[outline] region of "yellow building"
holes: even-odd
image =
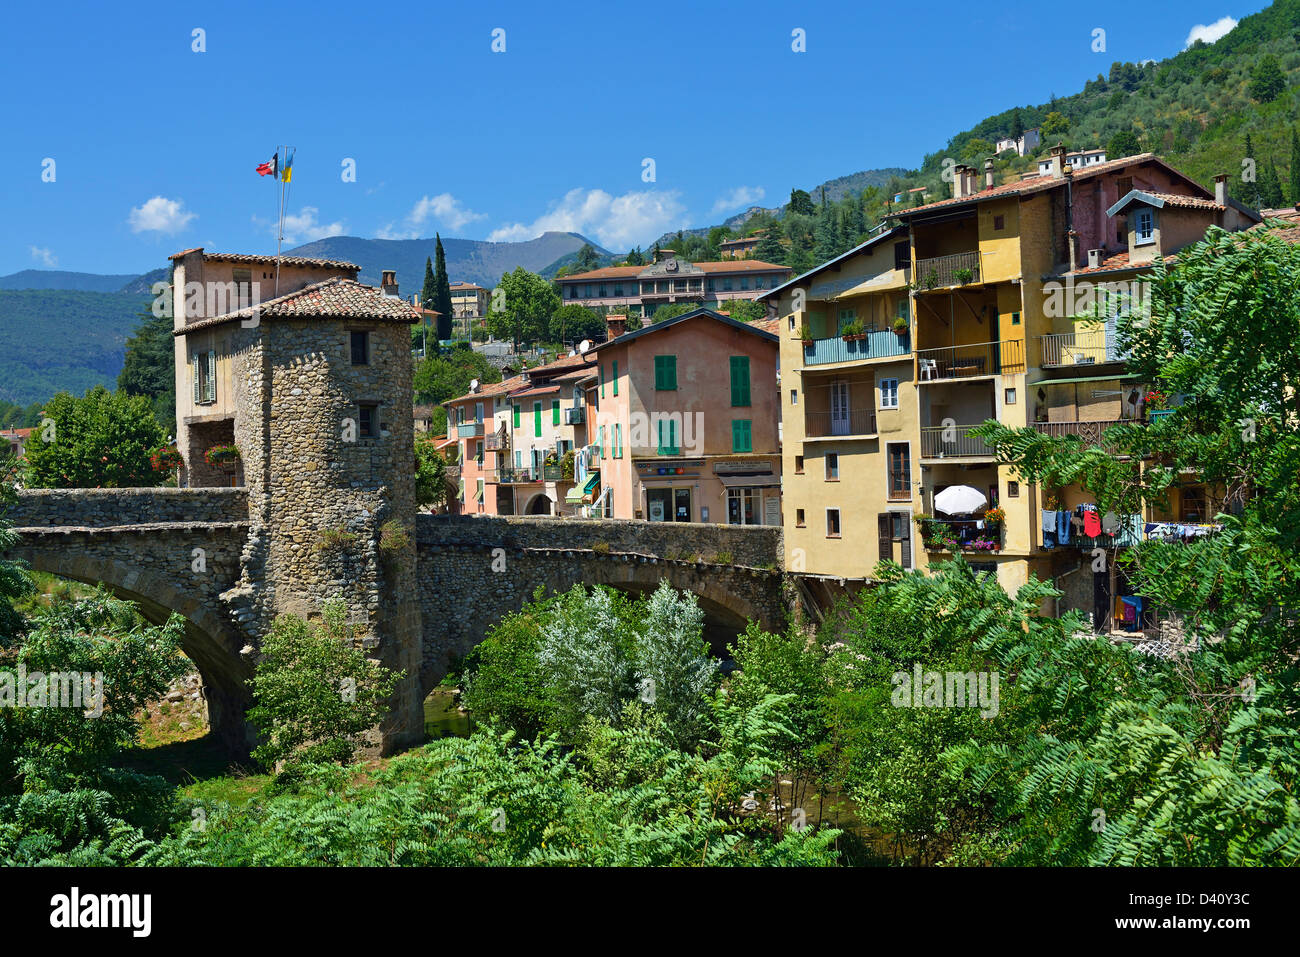
[[[1068,551],[1043,535],[1045,495],[1022,484],[970,430],[990,418],[1009,426],[1093,437],[1116,420],[1143,418],[1142,389],[1129,377],[1116,347],[1114,317],[1125,297],[1105,298],[1111,280],[1127,281],[1158,255],[1167,256],[1214,225],[1243,229],[1259,217],[1228,199],[1222,181],[1214,194],[1149,153],[1073,171],[1057,147],[1046,174],[997,185],[989,161],[981,183],[974,168],[955,167],[952,198],[896,212],[900,225],[760,297],[780,317],[785,486],[783,500],[787,568],[810,579],[863,583],[881,558],[922,570],[957,546],[971,562],[996,573],[1001,586],[1013,593],[1032,574],[1049,579],[1081,564],[1077,543]],[[1092,328],[1076,326],[1073,316],[1093,308],[1099,318]]]

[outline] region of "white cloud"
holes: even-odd
[[[128,219],[129,224],[134,232],[155,232],[173,234],[181,232],[198,214],[185,210],[183,200],[172,200],[156,195],[142,205],[131,210]]]
[[[716,201],[711,211],[711,216],[727,211],[751,207],[765,196],[765,190],[761,187],[754,187],[740,186],[727,192]]]
[[[313,206],[304,206],[298,214],[289,214],[285,215],[284,236],[285,242],[308,242],[324,238],[341,235],[345,232],[344,222],[320,223],[317,219],[319,209]],[[274,222],[270,226],[274,234]]]
[[[1200,40],[1208,44],[1212,44],[1235,28],[1238,21],[1229,16],[1225,16],[1211,24],[1198,24],[1192,27],[1185,42],[1185,47],[1190,47],[1195,41]]]
[[[476,213],[465,207],[451,193],[443,193],[433,197],[425,196],[419,200],[405,218],[402,228],[392,222],[378,230],[377,237],[383,239],[415,239],[427,234],[426,224],[435,222],[447,230],[459,230],[469,223],[486,218],[486,214]]]
[[[39,247],[32,245],[29,247],[32,258],[38,261],[48,268],[53,268],[57,266],[57,258],[49,248]]]
[[[502,226],[489,234],[488,241],[515,241],[535,238],[547,231],[579,232],[592,237],[607,248],[621,250],[651,242],[672,226],[680,224],[685,208],[679,201],[677,191],[660,192],[656,191],[630,192],[616,197],[600,189],[588,190],[576,187],[558,201],[552,203],[546,212],[530,224],[515,223]]]

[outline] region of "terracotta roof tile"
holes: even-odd
[[[208,261],[272,264],[276,263],[276,257],[271,255],[204,253],[202,247],[185,250],[169,257],[173,261],[195,252],[203,253],[203,260]],[[281,265],[294,266],[332,268],[357,272],[361,269],[359,265],[346,261],[290,256],[285,256],[280,259]]]
[[[695,262],[691,264],[707,274],[718,273],[790,271],[789,267],[753,259],[736,260]],[[652,264],[644,266],[628,266],[606,267],[588,272],[559,277],[558,281],[563,282],[635,278]],[[658,280],[671,277],[657,276]]]
[[[252,307],[188,324],[175,332],[177,336],[201,329],[258,315],[259,319],[359,318],[416,324],[420,318],[420,311],[404,299],[386,296],[378,289],[344,277],[332,277]]]

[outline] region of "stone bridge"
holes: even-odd
[[[421,648],[407,650],[406,660],[419,661],[419,692],[426,695],[444,675],[450,661],[471,649],[501,616],[517,609],[538,589],[562,592],[578,582],[605,584],[635,594],[652,590],[663,579],[698,596],[715,649],[752,619],[771,629],[784,625],[788,600],[780,569],[782,545],[780,528],[620,521],[584,521],[537,517],[450,517],[421,514],[416,518],[416,579]],[[240,598],[241,558],[250,543],[249,494],[242,488],[25,490],[7,516],[21,538],[9,555],[26,560],[33,568],[85,583],[102,583],[119,596],[136,602],[148,621],[163,622],[174,611],[186,620],[183,649],[202,675],[214,734],[234,753],[246,752],[252,740],[243,715],[249,705],[246,681],[252,673],[259,638],[257,622]],[[276,582],[253,582],[255,588],[274,590]],[[402,597],[382,596],[382,601],[402,602]]]

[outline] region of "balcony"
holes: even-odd
[[[501,467],[487,472],[487,480],[491,483],[501,485],[526,484],[538,483],[542,481],[542,470],[529,467],[518,468],[508,467]]]
[[[498,432],[492,432],[485,435],[484,449],[490,451],[498,451],[509,447],[508,442],[502,434]]]
[[[976,424],[921,428],[921,446],[921,459],[973,458],[996,458],[996,451],[981,438],[968,435],[969,430],[975,428]]]
[[[1023,373],[1025,369],[1023,343],[1019,340],[1002,340],[994,342],[970,344],[922,350],[917,351],[921,382],[941,381],[1001,374]]]
[[[919,521],[924,549],[928,552],[999,553],[1004,545],[1003,527],[975,519],[965,520],[923,519]]]
[[[1037,336],[1041,344],[1041,367],[1046,368],[1071,367],[1125,361],[1128,357],[1128,353],[1119,349],[1113,330],[1093,329],[1060,334]]]
[[[809,438],[844,437],[857,437],[872,436],[876,434],[876,421],[874,409],[852,409],[836,412],[805,412],[805,436]]]
[[[482,437],[484,434],[484,423],[480,421],[457,423],[457,438],[471,438]]]
[[[581,406],[574,406],[564,410],[564,420],[565,424],[571,426],[583,424],[584,422],[585,409]]]
[[[864,334],[863,338],[850,341],[838,336],[814,340],[804,345],[804,362],[806,366],[855,361],[860,360],[907,356],[911,351],[910,335],[897,335],[892,331],[873,331]]]
[[[1099,536],[1089,536],[1075,533],[1066,547],[1074,547],[1087,552],[1097,548],[1134,547],[1143,541],[1144,524],[1141,515],[1135,514],[1119,515],[1117,528],[1110,535],[1104,531]]]
[[[979,251],[972,251],[918,260],[916,266],[916,281],[922,291],[965,285],[981,282],[980,255]]]
[[[1072,435],[1078,436],[1085,445],[1111,450],[1109,446],[1105,446],[1102,441],[1105,431],[1113,426],[1121,425],[1140,424],[1142,420],[1130,419],[1065,422],[1033,422],[1033,427],[1042,434],[1057,438]]]

